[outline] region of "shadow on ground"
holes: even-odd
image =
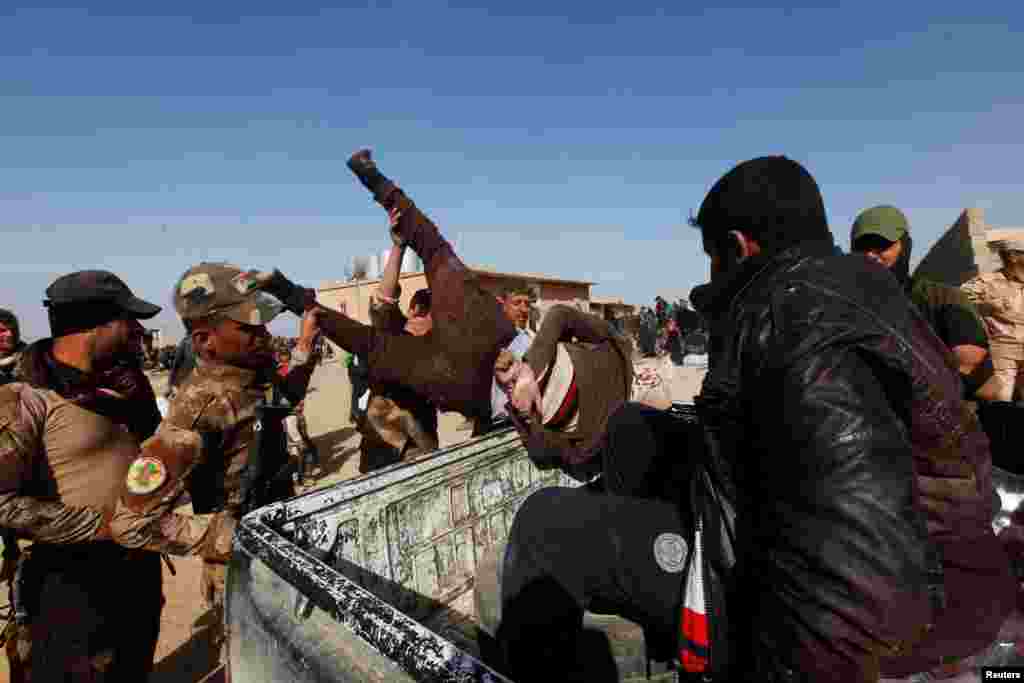
[[[353,436],[357,434],[357,430],[351,426],[346,426],[321,435],[313,439],[314,443],[321,458],[320,470],[315,479],[321,479],[332,475],[339,471],[352,456],[358,453],[358,440],[353,446],[348,443]]]
[[[219,654],[212,645],[210,630],[216,615],[210,610],[200,616],[194,623],[192,637],[170,654],[158,662],[149,678],[149,683],[178,683],[194,681],[200,681],[204,683],[213,683],[223,680],[223,672],[219,670]]]

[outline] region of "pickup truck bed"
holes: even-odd
[[[514,514],[527,495],[543,486],[577,484],[557,471],[540,472],[530,462],[515,431],[509,428],[432,454],[417,461],[401,464],[253,512],[240,523],[229,573],[227,612],[230,666],[234,683],[285,681],[506,681],[479,661],[473,595],[475,569],[485,554],[506,539]]]

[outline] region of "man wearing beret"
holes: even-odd
[[[12,563],[5,558],[5,576],[11,583],[15,617],[5,634],[12,681],[92,681],[97,680],[144,681],[152,668],[162,606],[161,563],[158,553],[127,549],[111,542],[110,523],[124,480],[141,442],[153,434],[160,419],[152,389],[138,362],[143,329],[138,321],[155,316],[161,308],[136,297],[120,278],[106,271],[81,271],[59,278],[46,291],[52,337],[32,344],[22,352],[15,381],[0,388],[0,525],[33,543]]]
[[[1000,401],[1011,401],[1020,394],[1020,377],[1024,372],[1024,239],[995,240],[989,244],[998,252],[1003,264],[1002,268],[993,273],[980,274],[960,287],[970,300],[975,303],[986,324],[992,348],[992,359],[997,377],[1001,380]]]
[[[280,475],[286,475],[287,455],[281,430],[274,429],[262,412],[274,384],[293,405],[303,400],[315,364],[312,360],[317,332],[317,312],[308,312],[302,319],[301,332],[287,376],[278,377],[271,335],[266,326],[282,309],[282,305],[262,291],[269,277],[224,263],[203,263],[188,269],[174,286],[174,305],[191,338],[197,365],[177,391],[156,434],[144,444],[122,480],[122,494],[111,526],[115,540],[123,545],[179,555],[200,555],[204,561],[201,592],[216,617],[211,636],[224,657],[223,608],[224,582],[234,528],[254,497],[253,480],[269,482],[258,503],[265,504],[295,495],[290,475],[264,477],[254,470],[272,468]],[[173,512],[188,491],[195,514],[186,515]],[[273,431],[282,437],[276,442],[267,435]]]
[[[954,354],[964,387],[965,399],[997,400],[1001,382],[996,378],[985,328],[974,306],[965,294],[958,289],[919,277],[910,277],[909,266],[913,244],[907,219],[897,207],[881,205],[860,212],[851,229],[851,249],[889,269],[938,336]]]

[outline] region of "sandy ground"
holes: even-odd
[[[221,680],[221,673],[215,670],[215,657],[204,635],[210,618],[199,596],[200,568],[199,559],[173,559],[174,574],[165,566],[164,575],[165,604],[160,638],[156,654],[156,666],[149,683],[189,683]],[[345,368],[338,361],[321,365],[314,374],[306,403],[307,421],[310,433],[320,452],[323,471],[302,492],[324,487],[358,476],[358,434],[348,420],[350,401],[350,386]],[[698,367],[673,367],[665,361],[638,361],[638,368],[657,364],[674,401],[689,401],[699,390],[704,370]],[[441,447],[458,443],[470,437],[470,432],[462,415],[444,412],[439,421]],[[156,373],[151,378],[159,397],[166,385],[166,373]],[[0,683],[8,683],[7,660],[0,655]],[[190,506],[183,506],[178,512],[190,512]]]

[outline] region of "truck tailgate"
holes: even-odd
[[[397,465],[260,509],[244,518],[238,528],[228,579],[227,615],[230,665],[234,683],[286,681],[506,681],[474,657],[475,639],[472,590],[476,565],[487,550],[506,539],[515,512],[528,494],[544,486],[578,484],[556,470],[540,472],[529,460],[515,430],[506,429],[437,452],[417,461]]]

